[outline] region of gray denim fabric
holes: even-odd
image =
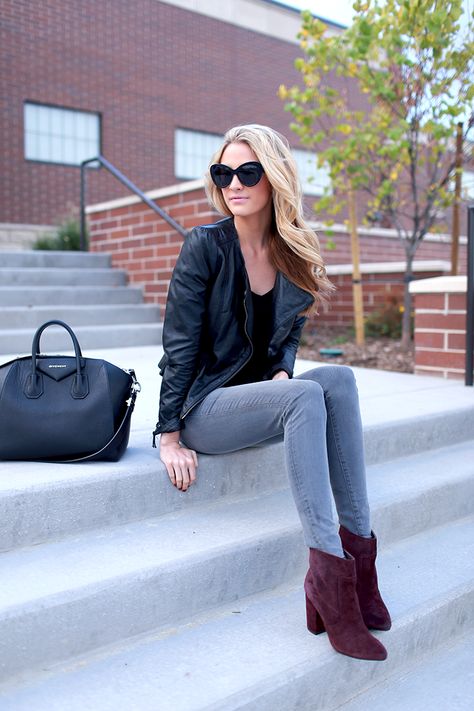
[[[287,470],[295,502],[302,524],[306,545],[334,555],[343,556],[337,524],[334,520],[332,502],[334,497],[339,523],[357,535],[371,536],[370,515],[367,495],[362,427],[356,383],[352,370],[345,366],[323,366],[311,370],[291,380],[267,381],[217,389],[211,393],[186,417],[182,437],[183,444],[201,453],[216,454],[230,452],[283,439]]]

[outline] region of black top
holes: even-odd
[[[264,375],[268,370],[269,365],[268,360],[268,348],[272,332],[273,304],[273,289],[265,294],[261,295],[251,292],[253,307],[253,328],[251,336],[253,348],[252,355],[250,359],[247,363],[225,386],[232,386],[246,383],[259,382],[263,380]]]

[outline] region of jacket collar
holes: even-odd
[[[283,273],[277,272],[276,280],[274,290],[274,302],[275,330],[284,321],[293,316],[309,308],[313,302],[313,298],[311,294],[290,281]],[[241,251],[237,232],[235,228],[233,217],[226,217],[215,224],[219,227],[218,239],[220,243],[231,242],[235,242],[239,252],[241,264],[246,277],[246,281],[248,286],[248,277],[245,270],[245,265]]]

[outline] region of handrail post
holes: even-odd
[[[468,233],[467,256],[467,271],[466,314],[466,347],[465,386],[473,386],[474,348],[474,205],[468,208]]]
[[[80,177],[80,251],[87,251],[86,230],[85,201],[86,197],[85,195],[86,187],[85,181],[86,179],[86,162],[82,162],[80,168],[81,172]]]

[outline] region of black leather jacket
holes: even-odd
[[[154,434],[182,430],[186,416],[206,395],[227,382],[246,364],[252,354],[252,344],[248,334],[252,332],[253,311],[249,282],[233,218],[226,218],[214,224],[196,227],[185,240],[171,279],[163,330],[164,355],[158,366],[163,376],[160,395],[159,420]],[[273,302],[273,331],[268,350],[269,367],[264,379],[269,379],[280,369],[292,376],[296,352],[305,317],[298,315],[313,303],[312,295],[293,284],[283,274],[277,273]]]

